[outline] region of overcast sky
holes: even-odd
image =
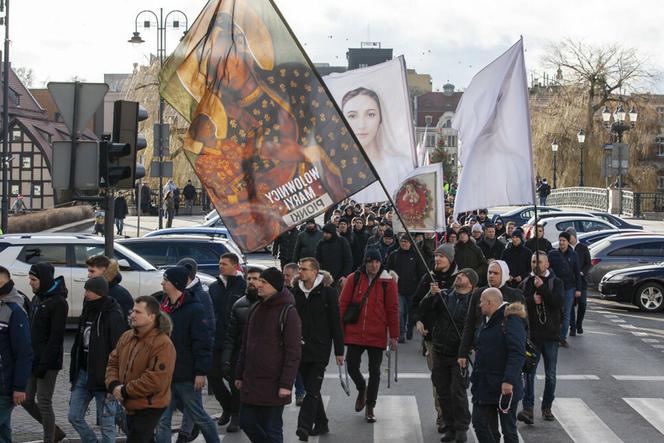
[[[313,61],[346,65],[345,53],[348,47],[359,47],[362,41],[379,41],[384,48],[393,48],[395,56],[404,54],[408,67],[433,76],[434,91],[448,81],[461,88],[467,86],[474,73],[504,51],[523,35],[526,52],[527,71],[541,77],[540,58],[549,42],[568,37],[591,44],[618,43],[639,49],[657,69],[664,70],[664,35],[661,0],[643,0],[631,4],[614,0],[560,0],[553,2],[474,0],[456,1],[424,0],[275,0],[281,10]],[[13,66],[33,69],[37,87],[48,81],[69,81],[74,75],[89,81],[102,81],[104,73],[130,73],[134,62],[146,63],[149,52],[156,53],[156,30],[141,33],[146,42],[136,47],[127,42],[134,28],[136,14],[142,9],[165,10],[182,9],[192,22],[205,4],[205,0],[11,0],[10,37],[12,41],[10,56]],[[169,30],[168,52],[174,48],[180,35],[176,30]],[[664,93],[661,81],[656,88]]]

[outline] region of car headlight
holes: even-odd
[[[618,282],[623,281],[628,279],[626,274],[617,274],[612,276],[611,276],[606,280],[609,281],[614,282]]]

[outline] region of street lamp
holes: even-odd
[[[144,10],[139,12],[135,18],[135,30],[128,42],[134,44],[140,44],[145,42],[138,31],[139,18],[143,15],[151,15],[155,18],[157,27],[157,53],[159,57],[160,69],[162,68],[166,52],[166,31],[168,27],[179,30],[184,28],[184,34],[186,34],[188,27],[188,19],[185,13],[180,10],[173,10],[169,12],[164,16],[163,8],[159,8],[159,15],[155,12],[151,10]],[[163,123],[164,101],[160,95],[159,100],[159,105],[158,128],[154,135],[155,147],[158,154],[159,173],[158,208],[158,225],[159,229],[163,229],[163,215],[162,211],[163,201],[163,157],[164,155],[162,135],[164,134]],[[174,19],[169,24],[168,20],[171,14],[180,14],[184,19],[184,26],[180,20]],[[152,28],[152,22],[149,20],[144,20],[142,24],[144,29],[148,29]]]
[[[634,127],[638,117],[638,114],[636,109],[633,105],[628,114],[621,104],[616,109],[615,113],[612,114],[606,105],[602,113],[602,119],[605,126],[611,133],[615,135],[618,144],[623,144],[623,134]],[[618,155],[619,155],[618,180],[618,186],[620,197],[619,213],[622,213],[623,164],[622,154],[623,150],[619,148]],[[627,114],[629,117],[629,124],[626,120]],[[612,115],[614,120],[611,124],[611,118]]]
[[[583,129],[580,129],[577,135],[577,139],[579,143],[580,149],[580,172],[579,187],[584,187],[584,151],[585,133]]]
[[[559,146],[557,140],[553,139],[555,140],[551,143],[551,147],[553,154],[553,189],[557,188],[557,153]]]

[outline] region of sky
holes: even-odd
[[[408,68],[432,75],[434,90],[441,90],[444,83],[451,82],[459,88],[466,88],[475,73],[505,51],[523,35],[529,79],[542,76],[541,58],[550,43],[570,38],[594,45],[615,43],[634,48],[657,70],[664,71],[664,28],[661,24],[661,0],[643,0],[630,4],[613,0],[560,0],[553,2],[474,0],[456,1],[424,0],[274,0],[313,62],[327,62],[333,65],[346,65],[345,53],[348,47],[358,47],[364,41],[381,42],[383,48],[393,48],[395,56],[404,54]],[[134,63],[146,64],[150,53],[156,53],[156,30],[139,30],[146,43],[134,45],[127,42],[134,30],[136,14],[143,9],[158,11],[182,10],[192,22],[206,3],[206,0],[10,0],[10,60],[14,68],[32,68],[35,79],[34,87],[42,87],[49,81],[69,81],[75,77],[91,82],[102,82],[104,73],[130,73]],[[178,30],[168,29],[167,52],[174,49],[181,34]],[[654,92],[664,92],[664,84],[661,80],[653,86]],[[144,14],[139,19],[140,23],[152,16]],[[169,21],[179,15],[171,14]]]

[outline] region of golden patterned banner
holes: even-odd
[[[244,251],[252,251],[267,245],[281,233],[323,212],[333,205],[377,180],[331,97],[274,5],[269,0],[213,0],[208,3],[174,53],[166,62],[160,74],[162,96],[191,123],[184,141],[186,154],[233,238]]]

